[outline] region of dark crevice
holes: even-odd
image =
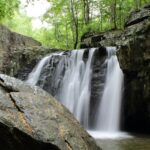
[[[0,78],[0,81],[4,83],[4,79]]]
[[[128,27],[139,23],[145,20],[146,19],[150,18],[150,16],[145,16],[143,17],[142,17],[133,21],[129,22],[130,23],[125,24],[125,27]]]
[[[10,92],[9,94],[10,98],[16,108],[19,112],[24,113],[16,103],[16,102],[13,98]]]
[[[18,90],[14,89],[10,86],[5,85],[5,81],[4,80],[0,78],[0,86],[3,88],[5,88],[3,89],[9,93],[12,92],[20,92]]]
[[[67,143],[68,150],[72,150],[73,149],[69,142],[66,140],[65,141],[66,145]]]

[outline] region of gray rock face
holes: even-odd
[[[83,48],[99,47],[104,46],[104,47],[109,46],[116,46],[118,41],[119,40],[122,33],[122,31],[120,30],[109,30],[109,31],[98,33],[86,33],[86,34],[82,36],[81,40],[81,44],[80,47]]]
[[[12,65],[12,61],[14,60],[10,59],[14,56],[12,55],[13,51],[14,46],[15,47],[22,46],[22,47],[24,46],[28,47],[29,46],[40,46],[41,44],[37,41],[29,37],[24,36],[16,33],[15,32],[11,32],[9,29],[2,25],[0,25],[0,72],[5,72],[7,73],[10,68],[8,68],[10,64],[11,65]]]
[[[99,150],[101,149],[97,146],[92,137],[90,137],[87,133],[79,124],[70,112],[59,103],[51,96],[47,93],[41,89],[37,87],[28,85],[14,78],[1,74],[0,75],[0,135],[1,133],[0,140],[0,149],[5,150],[34,150],[32,149],[40,150]]]
[[[150,75],[150,5],[146,5],[145,7],[138,11],[133,12],[127,19],[125,25],[125,29],[119,35],[117,31],[111,31],[104,33],[94,34],[86,36],[82,40],[82,46],[86,46],[91,47],[99,45],[109,46],[113,45],[117,46],[118,50],[118,57],[120,64],[125,76],[125,84],[123,106],[124,110],[123,111],[123,124],[125,130],[136,132],[150,132]],[[94,42],[95,35],[97,38],[96,42]],[[100,38],[105,36],[104,35],[108,36],[105,38]],[[91,40],[91,43],[86,42]],[[110,35],[107,33],[112,33]]]
[[[11,64],[7,65],[6,68],[7,68],[6,73],[4,70],[4,74],[5,73],[9,75],[14,76],[19,79],[24,80],[28,77],[28,75],[32,70],[39,60],[45,56],[46,55],[57,51],[61,51],[61,50],[49,48],[47,48],[40,46],[35,46],[33,47],[20,47],[14,48],[11,54],[10,55]]]
[[[11,76],[14,76],[23,80],[26,79],[27,76],[30,71],[31,73],[31,71],[35,65],[39,60],[40,59],[47,54],[50,53],[57,51],[59,50],[55,49],[47,48],[41,46],[41,43],[37,41],[30,37],[25,36],[14,32],[12,32],[6,27],[2,25],[0,25],[0,72]]]
[[[125,25],[125,27],[130,27],[128,26],[134,25],[143,21],[146,19],[150,18],[150,13],[149,9],[150,9],[149,5],[147,5],[144,7],[145,8],[137,11],[134,11],[130,14],[126,20]]]
[[[127,26],[126,27],[123,34],[122,35],[120,44],[121,44],[118,52],[118,56],[120,64],[121,67],[124,72],[125,76],[125,81],[124,102],[124,116],[125,128],[132,131],[137,132],[135,131],[146,132],[150,132],[150,78],[150,8],[146,7],[140,11],[131,14],[125,26]]]

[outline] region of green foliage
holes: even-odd
[[[71,49],[79,47],[81,37],[84,33],[92,31],[100,32],[116,28],[122,29],[124,25],[125,19],[129,14],[133,10],[138,9],[150,0],[47,0],[51,5],[50,9],[46,12],[41,19],[49,24],[50,28],[32,29],[32,18],[16,13],[13,19],[5,21],[5,24],[15,31],[26,35],[31,36],[36,39],[43,43],[43,45],[56,48],[67,49]],[[6,4],[4,0],[0,0],[0,8],[1,8],[5,5],[7,9],[0,9],[0,15],[0,19],[7,16],[11,16],[11,12],[18,6],[17,0],[12,0],[7,3]],[[27,4],[31,2],[32,3],[39,0],[27,0]],[[14,6],[11,9],[10,6]],[[9,12],[8,10],[9,7]]]
[[[18,9],[19,4],[19,0],[0,0],[0,21],[1,21],[5,18],[7,17],[11,17],[13,15],[14,11],[14,9],[15,11],[17,7]]]
[[[33,32],[32,25],[31,21],[32,19],[22,14],[20,14],[16,12],[15,11],[13,18],[11,19],[7,19],[3,20],[3,24],[4,24],[9,28],[15,32],[17,32],[21,34],[23,34],[29,36],[33,36]]]
[[[61,47],[63,44],[63,48],[73,48],[76,36],[79,36],[77,37],[78,47],[80,42],[81,37],[85,32],[96,31],[100,32],[114,28],[122,29],[125,21],[125,18],[130,14],[131,10],[138,9],[148,1],[144,0],[79,0],[48,0],[51,4],[51,8],[48,10],[43,19],[53,25],[53,30],[55,31],[52,36],[54,37],[53,41],[61,43]],[[86,23],[85,16],[89,17],[89,19]],[[75,28],[76,28],[75,24],[77,23],[77,34]],[[73,13],[71,8],[73,8]],[[85,9],[87,7],[88,11]]]

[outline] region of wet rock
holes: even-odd
[[[131,13],[127,19],[125,25],[125,29],[119,33],[114,31],[110,31],[105,33],[108,37],[104,37],[104,34],[98,33],[88,34],[82,38],[81,46],[86,46],[91,47],[101,45],[108,46],[112,45],[116,46],[118,50],[117,55],[119,60],[120,66],[124,73],[125,80],[124,84],[123,109],[124,107],[123,114],[123,128],[128,131],[150,133],[150,76],[150,3],[139,10]],[[97,37],[94,44],[93,37]],[[112,32],[111,36],[107,35],[107,34]],[[86,41],[90,41],[89,43]]]
[[[86,131],[82,128],[70,112],[59,103],[51,96],[47,93],[41,89],[35,86],[31,86],[24,83],[14,78],[1,74],[0,75],[0,135],[1,133],[0,142],[0,149],[5,150],[30,150],[34,149],[39,150],[94,150],[101,150],[96,144],[92,137],[88,135]]]
[[[4,72],[5,73],[9,75],[14,76],[22,80],[26,80],[28,76],[28,75],[32,70],[40,59],[42,59],[45,55],[49,55],[49,54],[54,52],[61,51],[61,50],[51,48],[47,48],[42,46],[22,47],[23,46],[14,48],[13,49],[9,56],[9,60],[11,60],[11,63],[4,66],[5,67]]]
[[[125,75],[125,79],[124,100],[124,125],[125,129],[130,131],[137,132],[143,132],[150,133],[150,127],[149,129],[150,123],[150,89],[150,35],[150,9],[145,8],[140,11],[135,12],[130,15],[123,34],[121,44],[118,53],[118,57],[120,64],[121,67]]]

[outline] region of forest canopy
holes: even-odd
[[[0,20],[1,22],[4,18],[8,17],[9,18],[13,15],[15,10],[18,8],[19,4],[20,1],[18,0],[0,0]]]
[[[34,29],[32,26],[32,18],[27,16],[26,14],[22,14],[21,11],[16,11],[12,19],[5,19],[4,24],[5,24],[15,31],[35,38],[40,41],[45,45],[51,47],[67,49],[78,48],[79,46],[81,37],[84,33],[93,31],[100,32],[112,29],[123,29],[123,24],[124,26],[125,19],[131,11],[140,9],[144,5],[150,0],[47,0],[50,5],[49,9],[39,18],[44,22],[46,22],[48,26],[46,27],[42,27],[38,29]],[[0,0],[0,9],[0,20],[7,17],[11,16],[13,11],[18,8],[19,2],[16,0],[8,1]],[[26,5],[23,7],[27,7],[31,3],[35,4],[39,0],[26,0]]]

